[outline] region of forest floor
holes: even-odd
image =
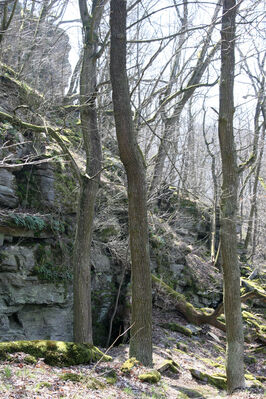
[[[179,366],[177,374],[168,370],[162,372],[161,380],[155,384],[141,382],[138,376],[148,370],[140,365],[134,366],[128,375],[121,371],[122,364],[128,357],[128,345],[120,345],[111,349],[109,353],[113,358],[113,362],[103,362],[96,365],[82,365],[62,368],[49,366],[40,359],[35,365],[27,364],[23,359],[23,354],[15,354],[13,361],[0,361],[0,399],[49,399],[64,398],[79,399],[83,398],[90,399],[131,399],[136,398],[143,399],[147,398],[160,399],[186,399],[190,398],[201,399],[217,399],[221,398],[248,399],[262,399],[264,395],[262,386],[256,386],[249,380],[249,388],[232,396],[227,395],[224,390],[220,390],[205,382],[200,382],[191,376],[190,369],[193,368],[210,374],[219,373],[224,373],[225,337],[224,333],[212,327],[199,328],[187,324],[185,320],[174,312],[167,312],[154,308],[153,320],[154,324],[153,335],[154,348],[153,357],[155,370],[167,359],[173,359]],[[246,365],[246,372],[255,376],[265,376],[265,362],[263,353],[253,353],[259,343],[246,344],[245,355],[250,361]],[[190,328],[194,334],[190,337],[178,332],[169,331],[159,325],[166,322],[175,322]],[[81,381],[64,380],[68,373],[80,377]],[[112,376],[116,375],[116,378],[110,377],[110,370]]]

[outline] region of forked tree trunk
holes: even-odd
[[[219,118],[219,137],[222,165],[223,179],[221,201],[221,251],[224,285],[224,307],[226,323],[226,336],[227,340],[226,363],[227,385],[228,392],[232,394],[236,389],[245,387],[244,371],[243,352],[244,345],[240,293],[240,271],[238,263],[236,222],[238,205],[238,171],[233,129],[234,99],[233,101],[234,71],[235,62],[234,51],[236,38],[235,33],[236,0],[223,0],[223,9],[221,39],[222,37],[221,58],[220,95]]]
[[[120,156],[126,170],[128,183],[129,219],[130,247],[131,252],[132,272],[131,278],[132,282],[132,323],[130,343],[130,356],[134,356],[143,364],[149,366],[152,364],[152,299],[150,265],[149,250],[146,193],[146,185],[145,166],[143,157],[137,143],[131,113],[129,90],[126,68],[126,0],[111,0],[111,12],[110,16],[111,34],[111,45],[110,66],[111,80],[113,91],[113,102],[117,136]]]

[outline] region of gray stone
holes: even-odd
[[[59,307],[41,307],[34,304],[32,305],[25,305],[21,311],[17,315],[19,321],[22,327],[23,332],[28,339],[39,339],[41,336],[43,340],[44,339],[59,340],[69,341],[73,340],[72,327],[72,310],[69,306],[66,310]]]
[[[6,260],[3,261],[3,265],[10,264],[11,264],[10,262],[14,262],[12,264],[17,267],[13,270],[17,270],[17,268],[22,271],[23,270],[27,272],[27,273],[31,272],[35,265],[35,257],[34,253],[36,246],[30,247],[12,245],[7,247],[4,251],[0,251],[0,257],[2,254],[5,258],[9,259],[10,258],[9,264]],[[11,269],[7,270],[2,269],[2,271],[11,271]],[[0,266],[0,272],[1,270],[1,264]]]
[[[0,272],[6,271],[10,272],[15,271],[18,269],[17,261],[15,256],[12,252],[5,250],[4,251],[0,251]]]
[[[18,204],[18,198],[16,194],[16,184],[14,175],[12,173],[5,169],[0,169],[0,205],[12,208],[16,207]]]
[[[63,284],[56,285],[52,283],[44,283],[42,284],[37,281],[32,280],[25,277],[17,274],[5,273],[0,273],[0,286],[4,294],[8,299],[10,305],[36,304],[51,305],[64,304],[66,301],[66,290]]]
[[[103,254],[99,248],[92,250],[91,258],[92,260],[92,264],[98,273],[99,272],[106,272],[110,271],[110,261],[108,257],[104,254]]]
[[[179,277],[183,271],[185,266],[182,264],[170,264],[169,269],[170,267],[170,269],[173,274],[174,278]]]
[[[8,331],[9,329],[9,320],[7,316],[8,315],[2,314],[4,315],[0,315],[0,331]]]
[[[34,172],[34,175],[38,177],[40,184],[40,190],[42,194],[42,202],[46,205],[51,205],[51,207],[54,203],[55,198],[54,183],[54,179],[55,181],[53,169],[49,164],[42,164],[44,165],[39,165]]]

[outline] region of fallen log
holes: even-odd
[[[157,290],[157,294],[161,296],[162,295],[164,300],[170,302],[177,311],[183,315],[188,322],[194,324],[198,326],[205,324],[209,324],[223,331],[227,330],[225,324],[217,319],[224,311],[222,302],[215,308],[212,313],[204,313],[199,311],[190,303],[186,299],[184,295],[177,292],[159,278],[152,274],[153,287]],[[244,294],[241,297],[241,302],[244,303],[248,300],[256,298],[266,302],[266,295],[261,291],[255,290]]]

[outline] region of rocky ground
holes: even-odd
[[[171,372],[171,367],[161,372],[161,380],[156,383],[141,382],[138,376],[148,371],[141,365],[135,365],[129,372],[124,372],[120,369],[128,356],[128,345],[121,345],[110,349],[109,353],[113,358],[113,362],[105,362],[94,365],[82,365],[62,368],[49,366],[40,358],[36,364],[27,364],[24,354],[14,354],[12,362],[0,361],[0,399],[26,398],[33,399],[49,399],[60,398],[113,399],[152,398],[157,399],[218,398],[229,398],[224,390],[218,389],[206,382],[200,381],[191,376],[190,368],[212,375],[216,373],[224,373],[225,334],[213,327],[206,326],[199,328],[187,324],[185,320],[174,312],[166,312],[157,308],[154,312],[154,369],[159,369],[166,360],[173,360],[176,367]],[[262,352],[256,353],[260,343],[248,343],[245,349],[246,371],[248,378],[247,383],[248,387],[246,391],[236,393],[233,397],[237,399],[263,399],[263,385],[265,370],[265,362]],[[190,329],[193,333],[190,337],[181,333],[170,331],[159,325],[170,321],[175,322]]]

